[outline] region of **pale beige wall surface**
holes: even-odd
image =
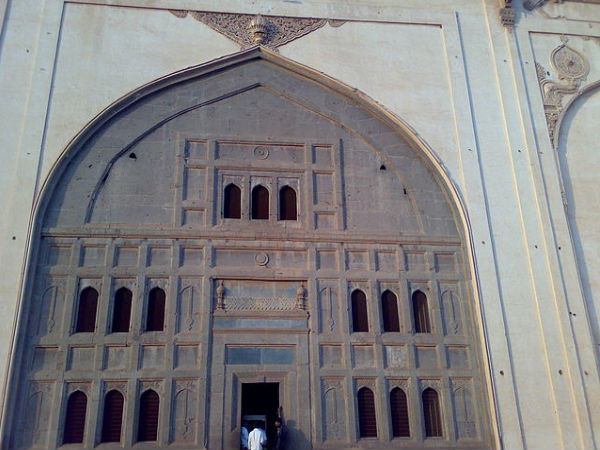
[[[578,261],[563,205],[557,157],[549,139],[534,62],[548,66],[548,57],[564,33],[590,63],[590,74],[582,87],[599,79],[600,6],[579,3],[549,4],[529,13],[517,3],[517,26],[513,32],[498,22],[498,2],[493,0],[471,1],[398,2],[270,2],[266,3],[191,1],[185,0],[64,2],[57,0],[22,0],[9,3],[0,63],[0,87],[5,100],[0,108],[2,155],[0,188],[3,192],[0,255],[4,270],[0,282],[0,304],[5,320],[1,326],[0,367],[6,374],[23,276],[32,206],[53,166],[70,140],[98,113],[129,91],[160,76],[238,51],[238,45],[190,17],[178,19],[166,8],[309,16],[353,20],[336,28],[328,25],[279,49],[280,54],[358,89],[411,126],[430,148],[463,204],[472,239],[475,286],[489,359],[490,388],[494,393],[498,431],[506,449],[539,448],[591,449],[600,447],[597,434],[600,424],[597,345],[586,319],[596,323],[595,308],[586,308],[585,298],[591,302],[597,278],[594,262],[595,215],[568,210],[586,247],[583,259]],[[570,121],[558,151],[563,151],[569,168],[574,206],[593,211],[597,194],[597,160],[594,156],[598,96],[590,95]],[[579,273],[588,273],[588,287],[581,287]]]

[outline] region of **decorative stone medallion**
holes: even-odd
[[[575,50],[567,45],[568,38],[564,37],[560,37],[563,44],[552,51],[551,58],[551,63],[561,79],[576,79],[583,80],[588,74],[590,69],[589,65],[583,56]]]

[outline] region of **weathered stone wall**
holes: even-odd
[[[4,94],[1,183],[4,201],[0,253],[4,268],[0,288],[4,321],[0,357],[6,374],[5,395],[12,389],[8,381],[26,367],[39,367],[43,375],[45,361],[62,361],[66,374],[78,366],[100,368],[104,359],[98,342],[77,342],[78,349],[70,353],[67,333],[56,342],[25,347],[30,307],[34,290],[43,305],[61,299],[61,288],[43,289],[64,282],[65,305],[73,300],[81,280],[101,280],[105,309],[114,285],[135,281],[140,299],[148,280],[168,279],[171,302],[178,298],[179,278],[198,275],[165,268],[188,255],[193,266],[219,257],[192,231],[199,225],[239,230],[220,223],[216,203],[207,198],[160,198],[174,167],[186,174],[184,159],[120,158],[87,216],[89,203],[68,203],[69,187],[64,188],[65,204],[52,207],[46,220],[73,228],[75,218],[85,218],[95,233],[116,221],[126,230],[134,228],[142,209],[120,216],[108,206],[119,196],[111,184],[111,175],[126,175],[132,206],[159,197],[153,216],[156,228],[178,225],[190,245],[188,253],[162,235],[123,241],[92,237],[52,236],[54,251],[37,240],[43,217],[34,215],[37,200],[60,180],[47,178],[68,143],[104,108],[143,84],[173,72],[239,51],[239,44],[205,24],[206,16],[181,12],[195,10],[332,19],[302,37],[279,46],[278,53],[360,91],[403,120],[397,125],[408,134],[414,129],[415,153],[425,156],[427,171],[451,187],[449,204],[459,205],[453,215],[462,238],[441,253],[457,252],[464,268],[459,298],[469,299],[476,332],[472,338],[483,354],[478,377],[487,390],[493,446],[508,448],[597,448],[598,411],[597,302],[593,299],[595,239],[594,192],[594,88],[599,76],[600,5],[577,2],[542,2],[530,11],[514,0],[515,28],[505,28],[500,17],[501,1],[378,2],[370,5],[344,2],[263,3],[230,2],[224,7],[201,1],[97,1],[26,0],[6,2],[0,82]],[[377,235],[372,244],[360,243],[348,249],[342,246],[305,247],[306,260],[290,258],[307,269],[294,280],[307,282],[307,298],[317,299],[319,258],[340,264],[332,279],[346,278],[347,263],[362,252],[367,270],[355,280],[368,283],[371,295],[391,280],[376,274],[380,251],[389,262],[389,243]],[[314,368],[318,357],[337,362],[336,349],[316,345],[341,345],[344,378],[364,356],[350,337],[337,342],[285,337],[284,347],[309,348]],[[356,181],[379,194],[390,188],[376,170],[387,162],[357,148]],[[353,214],[360,224],[385,209],[411,210],[401,197],[372,205],[358,192]],[[97,401],[101,386],[81,377],[52,387],[32,384],[30,393],[63,398],[70,388],[93,389]],[[334,207],[313,204],[313,216],[302,215],[299,228],[319,223],[319,210],[334,234],[343,223]],[[162,392],[200,392],[202,377],[195,376],[186,388],[176,374],[159,386]],[[344,395],[326,397],[329,405],[351,400],[356,384],[337,385],[337,374],[321,385],[324,393],[340,387]],[[232,280],[239,267],[201,277],[203,309],[214,297],[209,277]],[[434,264],[435,250],[426,246],[401,250],[423,254],[431,270],[419,280],[439,286]],[[57,432],[59,419],[43,401],[37,415],[54,419],[40,422],[37,435]],[[385,342],[360,342],[374,347],[377,380],[385,379]],[[15,425],[12,402],[4,402],[4,441],[13,427],[21,429],[33,419]],[[48,271],[48,285],[33,285],[31,275],[47,269],[27,266],[28,262],[62,266]],[[74,175],[67,166],[63,180],[97,182],[101,169],[90,161],[92,177]],[[226,364],[223,384],[253,380]],[[206,358],[206,350],[195,337],[182,352],[181,359],[195,358],[194,342],[198,342],[198,358]],[[225,358],[225,346],[246,342],[214,337],[218,358]],[[375,222],[384,236],[391,225],[413,227],[396,216],[392,223]],[[72,315],[65,309],[59,327],[68,332]],[[434,221],[420,231],[449,230],[448,226]],[[304,381],[282,377],[280,371],[270,379],[298,385]],[[136,270],[119,268],[120,258],[134,260]],[[178,352],[171,346],[164,353],[165,368]],[[307,146],[306,138],[289,135],[291,144]],[[195,134],[193,138],[213,142],[224,137]],[[92,195],[95,186],[80,186],[73,191]],[[201,430],[214,429],[211,421],[194,436],[202,446]],[[159,166],[152,179],[137,176]],[[352,440],[355,424],[340,432]],[[291,228],[280,233],[288,239],[300,230]],[[139,144],[152,150],[152,134]],[[136,132],[134,119],[121,135]],[[440,365],[444,351],[439,342],[436,353]],[[220,23],[235,27],[236,20],[228,17]],[[181,137],[171,136],[173,148],[182,143]],[[129,357],[145,359],[139,348]],[[161,355],[148,350],[147,362]],[[128,164],[147,167],[130,172]],[[151,260],[164,262],[154,271]],[[96,257],[104,261],[86,269]],[[411,279],[395,276],[393,283]],[[342,295],[347,286],[335,284]],[[267,278],[278,278],[276,268]],[[296,352],[297,364],[306,364]],[[400,248],[394,247],[398,265]],[[412,209],[426,218],[428,212]],[[310,442],[321,442],[318,433]]]

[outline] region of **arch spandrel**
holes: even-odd
[[[238,448],[245,382],[278,384],[265,404],[280,404],[290,429],[289,449],[362,447],[353,386],[369,386],[378,412],[389,402],[387,385],[401,385],[413,407],[421,402],[416,386],[428,383],[439,388],[441,404],[451,404],[447,388],[456,377],[469,383],[480,414],[468,448],[491,448],[492,436],[480,333],[465,324],[477,323],[466,267],[467,235],[459,221],[459,210],[433,159],[406,126],[393,122],[385,112],[347,88],[259,48],[159,79],[122,99],[93,122],[75,139],[55,168],[39,204],[36,242],[47,256],[33,262],[29,283],[47,284],[59,276],[66,286],[54,332],[32,332],[24,325],[15,348],[24,355],[21,366],[14,368],[9,410],[18,424],[23,413],[17,397],[33,383],[48,382],[59,393],[65,390],[53,380],[73,380],[89,385],[117,379],[127,384],[125,403],[138,405],[147,385],[158,393],[160,418],[175,414],[168,423],[159,422],[156,446],[164,447],[178,440],[213,449]],[[71,333],[76,316],[77,286],[93,285],[99,292],[97,321],[94,332]],[[131,286],[132,306],[128,330],[111,334],[108,322],[114,309],[114,286]],[[409,299],[414,286],[427,292],[432,332],[414,334]],[[444,331],[441,292],[456,291],[465,330],[450,336]],[[147,327],[152,308],[149,292],[158,285],[165,291],[164,326]],[[122,443],[128,449],[138,438],[139,410],[124,409]],[[279,221],[279,194],[286,185],[296,193],[297,219]],[[363,293],[366,330],[352,332],[351,296],[358,289]],[[398,298],[392,313],[398,325],[384,331],[379,293],[390,291]],[[252,219],[252,190],[261,185],[268,191],[268,218]],[[226,186],[238,186],[240,213],[227,218],[224,212]],[[377,412],[379,449],[398,446],[381,430],[391,429],[390,418]],[[24,299],[23,324],[34,323],[44,307]],[[415,447],[425,445],[416,409],[412,414]],[[442,437],[445,448],[461,449],[463,443],[452,432]],[[58,393],[55,422],[60,430],[66,396]],[[442,416],[444,430],[456,429],[451,411]],[[96,435],[100,425],[89,420],[85,433]],[[100,410],[99,400],[91,397],[91,410]],[[177,396],[182,385],[190,395]],[[57,448],[49,439],[47,450]]]

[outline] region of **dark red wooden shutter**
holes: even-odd
[[[426,295],[422,291],[418,290],[413,293],[412,298],[414,319],[415,325],[415,333],[431,333],[431,328]]]
[[[157,393],[150,389],[143,393],[140,399],[138,433],[138,441],[156,441],[157,437],[159,413],[159,397]]]
[[[442,437],[442,432],[441,415],[439,402],[437,393],[434,389],[428,388],[422,393],[423,410],[425,427],[425,435],[428,437]]]
[[[63,442],[64,444],[75,443],[82,443],[84,437],[87,400],[86,394],[80,391],[76,391],[71,394],[68,399],[64,425]]]
[[[400,332],[398,309],[397,304],[397,300],[396,295],[387,290],[382,294],[382,308],[383,320],[384,332]]]
[[[129,330],[131,312],[132,298],[132,294],[130,290],[122,286],[115,294],[113,315],[111,332],[128,332]]]
[[[94,332],[95,328],[97,305],[98,293],[93,287],[88,287],[83,290],[80,295],[79,300],[75,332]]]
[[[280,191],[280,220],[297,220],[297,204],[296,193],[294,189],[288,186],[284,186]]]
[[[363,386],[358,392],[359,427],[360,433],[360,437],[377,437],[377,429],[375,407],[373,391]]]
[[[155,287],[149,293],[147,314],[146,327],[146,331],[163,331],[164,327],[165,309],[165,298],[166,296],[164,290],[159,287]]]
[[[352,304],[352,316],[353,332],[369,332],[366,298],[365,294],[360,290],[353,291],[351,296]]]
[[[239,187],[234,184],[230,184],[225,187],[224,193],[224,207],[223,218],[232,218],[237,219],[241,218],[241,191]]]
[[[407,399],[405,392],[401,389],[396,387],[390,392],[390,403],[392,422],[393,437],[410,437],[410,432]]]
[[[116,390],[112,390],[105,396],[102,431],[101,442],[120,442],[121,438],[121,434],[123,411],[124,399],[122,394]]]
[[[252,191],[252,219],[261,219],[265,220],[269,218],[269,191],[264,187],[258,184]]]

